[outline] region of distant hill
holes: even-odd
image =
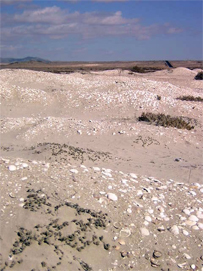
[[[36,57],[29,57],[31,56],[24,58],[0,58],[0,63],[8,63],[23,62],[36,61],[46,63],[51,63],[49,62],[51,61],[40,58]]]

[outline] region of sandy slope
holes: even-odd
[[[193,79],[197,72],[182,68],[177,68],[171,71],[166,70],[147,74],[130,74],[126,71],[110,71],[63,75],[23,70],[1,70],[1,165],[2,205],[1,242],[2,270],[69,270],[153,270],[156,266],[158,270],[202,270],[202,234],[203,220],[202,197],[203,188],[202,173],[202,102],[183,101],[175,99],[182,95],[203,96],[203,83]],[[137,121],[142,112],[164,113],[173,116],[182,116],[191,122],[195,129],[187,130],[151,125]]]

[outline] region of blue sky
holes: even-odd
[[[122,0],[118,1],[112,0],[89,0],[91,1],[77,0],[68,1],[62,0],[0,0],[1,4],[1,57],[18,57],[35,56],[51,60],[70,61],[125,61],[148,60],[199,60],[203,59],[203,55],[202,44],[203,40],[202,33],[202,1],[196,0],[187,1],[181,0],[177,1],[173,0],[169,1]]]

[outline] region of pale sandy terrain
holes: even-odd
[[[1,270],[35,271],[40,270],[92,270],[96,271],[117,270],[160,270],[164,271],[183,270],[203,270],[203,183],[202,128],[203,102],[177,100],[181,95],[190,95],[203,98],[203,81],[193,80],[198,71],[180,67],[172,70],[165,70],[144,74],[138,74],[120,70],[65,74],[56,74],[24,70],[0,70],[1,100],[1,239]],[[143,112],[161,113],[175,117],[181,117],[195,127],[190,130],[152,125],[137,120]]]

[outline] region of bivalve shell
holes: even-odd
[[[118,199],[117,195],[113,193],[107,193],[107,198],[113,201],[117,201]]]
[[[193,215],[192,215],[188,218],[190,221],[197,222],[199,220],[197,216]]]
[[[170,230],[174,235],[178,235],[179,233],[179,227],[177,225],[173,225],[170,229]]]

